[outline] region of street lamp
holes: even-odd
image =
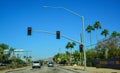
[[[85,45],[85,35],[84,22],[84,16],[82,16],[75,12],[71,10],[64,7],[59,7],[47,6],[41,6],[44,8],[60,8],[65,10],[75,15],[80,17],[82,20],[82,39],[83,37],[82,42],[83,40],[82,44],[85,46],[83,46],[84,52],[84,69],[86,72],[86,58]]]

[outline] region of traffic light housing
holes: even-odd
[[[27,35],[30,36],[32,32],[32,28],[30,27],[28,27],[27,30]]]
[[[83,44],[81,44],[79,45],[80,51],[81,52],[83,52]]]
[[[60,31],[56,31],[56,39],[60,39]]]

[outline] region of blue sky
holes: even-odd
[[[13,47],[17,49],[23,49],[26,51],[32,51],[32,55],[34,58],[34,59],[51,57],[57,53],[59,52],[59,48],[61,48],[61,52],[65,52],[66,51],[65,47],[67,43],[68,42],[72,42],[68,40],[63,38],[62,38],[59,40],[57,40],[55,35],[48,34],[44,33],[32,32],[32,36],[27,36],[27,28],[28,26],[32,27],[33,30],[44,30],[57,33],[55,32],[58,30],[60,30],[61,34],[65,35],[77,41],[80,41],[80,34],[82,31],[82,22],[81,18],[75,15],[70,13],[63,9],[53,8],[42,8],[42,6],[59,6],[67,8],[81,15],[82,16],[84,16],[85,22],[85,29],[89,23],[90,24],[92,25],[96,22],[95,21],[99,20],[102,26],[102,29],[100,30],[99,31],[99,39],[105,38],[104,37],[100,35],[100,32],[104,29],[108,29],[110,34],[113,30],[114,31],[120,32],[120,4],[119,6],[120,2],[119,0],[0,0],[0,43],[5,43],[9,45],[11,47]],[[90,43],[89,42],[89,33],[88,35],[86,31],[85,33],[86,43],[87,47]],[[92,42],[93,44],[96,43],[95,31],[93,31],[92,34]],[[74,49],[75,50],[79,50],[78,43]]]

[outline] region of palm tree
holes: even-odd
[[[109,33],[107,29],[104,29],[101,33],[101,35],[104,35],[106,39],[107,35],[109,35]]]
[[[86,29],[87,32],[90,33],[90,45],[92,49],[92,38],[91,31],[94,30],[93,26],[89,25],[88,25]]]
[[[117,33],[117,35],[120,39],[120,33]]]
[[[72,52],[72,47],[73,49],[75,45],[76,47],[76,43],[74,42],[72,42],[70,48],[71,46],[71,54]]]
[[[66,46],[67,52],[70,47],[70,44],[72,43],[68,42]]]
[[[111,35],[111,36],[116,38],[118,34],[116,31],[113,31]]]
[[[76,44],[77,43],[73,42],[72,41],[73,49],[75,45],[76,47]]]
[[[101,29],[101,25],[99,21],[96,21],[94,25],[94,27],[96,30],[96,38],[98,44],[98,29]]]
[[[113,31],[111,35],[111,38],[112,36],[114,40],[114,44],[115,44],[117,39],[116,38],[118,34],[116,31]]]
[[[74,42],[70,43],[72,42],[68,42],[66,46],[67,51],[69,49],[70,49],[72,54],[72,47],[73,49],[75,45],[76,47],[76,43]]]
[[[105,41],[108,34],[109,36],[109,33],[107,29],[105,29],[101,32],[102,33],[100,34],[105,36]],[[105,54],[106,52],[105,56],[107,59],[107,50],[109,49],[105,49]]]
[[[71,59],[72,51],[72,47],[73,49],[75,45],[76,47],[76,43],[74,42],[70,43],[72,42],[68,42],[66,46],[67,51],[69,48],[71,51],[70,57],[70,61],[71,63]]]

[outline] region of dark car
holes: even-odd
[[[32,64],[32,68],[41,68],[41,63],[38,61],[34,61]]]
[[[48,67],[54,67],[54,63],[52,62],[48,62]]]
[[[6,64],[4,63],[0,63],[0,66],[6,66]]]

